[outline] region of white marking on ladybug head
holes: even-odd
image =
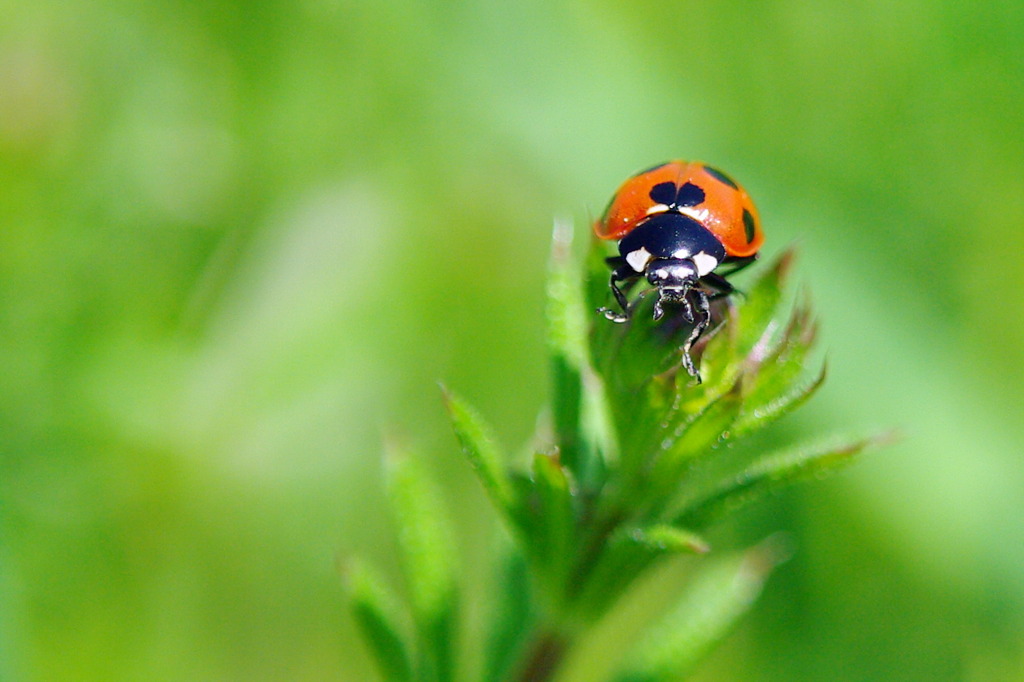
[[[662,296],[668,296],[685,295],[699,276],[695,264],[690,260],[661,260],[655,265],[649,267],[646,274],[649,282],[658,287],[662,292]]]
[[[625,255],[625,258],[628,264],[637,272],[643,272],[649,262],[652,258],[652,254],[642,247]]]
[[[712,272],[720,263],[717,258],[704,252],[700,252],[693,255],[691,259],[694,263],[700,276],[702,277]]]
[[[655,204],[647,209],[646,214],[648,216],[659,213],[665,212],[669,210],[669,206],[664,204]]]

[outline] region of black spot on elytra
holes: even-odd
[[[734,189],[738,189],[737,183],[730,177],[723,172],[710,166],[705,165],[704,168],[707,173],[716,179]]]
[[[649,196],[656,204],[663,204],[672,208],[697,206],[705,200],[705,193],[698,185],[688,182],[677,188],[675,184],[671,182],[658,183],[650,189]]]
[[[687,182],[679,189],[676,201],[677,206],[683,206],[690,207],[700,205],[705,199],[705,192],[698,186],[692,183]]]
[[[755,221],[753,215],[746,209],[744,209],[742,218],[744,226],[746,239],[748,244],[752,242],[755,236]]]
[[[650,199],[657,204],[671,205],[675,203],[677,194],[677,188],[673,182],[664,182],[658,184],[651,188],[649,195]]]

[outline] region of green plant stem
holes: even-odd
[[[611,504],[605,507],[597,509],[594,517],[590,524],[593,529],[582,542],[583,546],[574,569],[575,578],[566,586],[569,602],[573,602],[579,595],[596,562],[600,559],[602,553],[606,547],[609,537],[622,522],[626,518],[626,514],[619,509],[617,505]]]
[[[570,639],[562,634],[552,630],[542,631],[535,637],[524,659],[525,663],[516,678],[517,682],[546,682],[552,679],[564,658],[570,646]]]

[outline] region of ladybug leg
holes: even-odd
[[[602,313],[608,320],[618,323],[624,323],[630,318],[629,304],[625,295],[619,287],[617,283],[627,281],[639,275],[628,264],[624,264],[615,269],[611,274],[609,283],[612,293],[623,312],[617,313],[609,308],[605,307],[599,308],[598,312]]]
[[[744,292],[735,288],[725,277],[742,270],[756,261],[759,255],[755,254],[751,256],[735,258],[729,256],[722,264],[722,270],[710,273],[701,278],[702,283],[716,290],[711,293],[711,300],[715,300],[729,295],[733,293],[744,294]]]
[[[709,294],[712,301],[729,295],[733,293],[740,293],[723,275],[713,272],[701,278],[701,283],[714,290]]]
[[[723,272],[719,273],[722,276],[730,275],[743,269],[755,262],[758,258],[758,254],[745,257],[727,257],[721,266],[729,268]]]
[[[710,307],[707,294],[699,289],[694,289],[693,292],[696,299],[698,316],[695,324],[688,338],[681,348],[683,364],[689,375],[695,378],[698,385],[702,382],[701,376],[696,368],[690,355],[690,351],[693,345],[710,324]],[[692,308],[688,298],[686,302],[687,312],[692,313]]]
[[[693,306],[689,299],[688,295],[684,295],[681,299],[673,299],[673,301],[681,304],[683,309],[683,318],[688,323],[694,323],[694,313]],[[656,321],[661,319],[664,315],[664,310],[662,306],[663,296],[660,290],[655,304],[653,316]]]

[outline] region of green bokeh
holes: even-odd
[[[606,0],[446,2],[322,0],[200,3],[40,0],[0,5],[0,680],[114,679],[363,680],[372,672],[344,608],[337,563],[358,550],[397,576],[380,480],[381,433],[397,431],[433,453],[461,528],[468,584],[480,585],[489,548],[486,501],[455,453],[435,382],[440,378],[474,401],[510,444],[527,440],[546,395],[542,308],[547,242],[554,216],[573,216],[581,232],[627,174],[674,156],[709,160],[743,182],[759,204],[771,255],[794,242],[801,244],[800,270],[822,319],[831,377],[811,408],[788,424],[792,432],[900,427],[904,440],[835,480],[788,493],[723,530],[719,543],[740,545],[780,528],[791,532],[796,554],[769,584],[762,604],[698,675],[705,680],[1009,680],[1024,677],[1024,3],[996,1],[615,3]],[[649,589],[674,589],[672,574]]]

